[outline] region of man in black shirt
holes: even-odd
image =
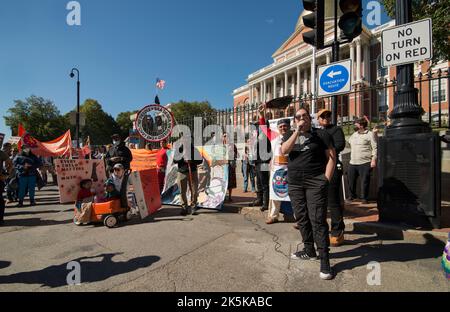
[[[333,279],[333,273],[330,266],[329,257],[329,230],[327,222],[327,203],[328,185],[333,175],[336,163],[336,158],[331,136],[326,131],[312,128],[310,115],[307,109],[302,108],[295,114],[296,131],[285,134],[281,149],[281,154],[289,154],[288,171],[289,194],[295,218],[299,225],[304,245],[304,250],[291,255],[293,259],[310,260],[318,258],[313,244],[316,243],[320,259],[320,279]]]
[[[330,242],[332,247],[337,247],[343,244],[344,240],[344,233],[345,225],[343,219],[343,206],[341,200],[341,190],[343,167],[339,159],[339,155],[345,148],[345,136],[341,128],[331,123],[332,111],[323,108],[317,115],[319,123],[322,129],[326,130],[333,140],[334,146],[336,153],[336,167],[332,178],[329,185],[328,198],[328,207],[331,217],[331,229]]]
[[[127,172],[130,168],[130,164],[132,160],[132,154],[129,148],[125,146],[125,144],[121,138],[119,134],[115,134],[111,137],[113,141],[113,146],[107,153],[105,157],[107,165],[107,172],[111,172],[115,164],[122,164]]]

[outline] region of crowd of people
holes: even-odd
[[[368,203],[369,188],[371,171],[376,167],[377,147],[376,135],[368,129],[368,121],[364,117],[355,121],[355,131],[347,143],[341,128],[331,123],[331,112],[325,108],[317,113],[319,128],[313,127],[312,118],[307,108],[301,108],[295,114],[293,124],[289,118],[279,120],[277,124],[278,134],[271,130],[265,115],[266,107],[262,104],[259,108],[260,119],[254,124],[255,129],[247,140],[243,154],[239,155],[236,145],[229,140],[227,133],[223,134],[221,143],[224,147],[224,158],[228,166],[228,202],[232,201],[232,192],[237,186],[236,170],[238,159],[242,159],[242,173],[244,180],[244,192],[248,192],[249,186],[256,196],[252,206],[260,207],[260,211],[267,211],[266,224],[272,224],[278,222],[282,201],[270,197],[270,173],[274,168],[287,170],[288,192],[295,220],[294,227],[300,232],[305,248],[292,254],[292,258],[301,260],[320,259],[320,278],[325,279],[333,278],[329,260],[330,246],[340,246],[344,241],[344,233],[343,204],[341,199],[343,168],[340,155],[348,143],[351,149],[350,162],[347,175],[350,192],[349,203],[357,199],[357,177],[361,180],[361,203]],[[47,183],[49,173],[56,179],[52,160],[35,156],[29,147],[23,146],[20,152],[7,142],[0,153],[0,163],[2,170],[0,184],[1,190],[6,189],[8,203],[17,201],[17,206],[22,207],[28,194],[31,206],[35,205],[35,189]],[[115,134],[112,138],[112,144],[95,148],[86,158],[105,160],[108,178],[105,184],[105,193],[102,200],[120,199],[122,208],[128,206],[126,190],[127,181],[133,156],[131,151],[135,146],[125,143],[119,135]],[[181,137],[179,146],[174,149],[174,162],[177,166],[177,182],[181,197],[181,215],[196,215],[198,210],[199,183],[198,166],[202,164],[202,158],[194,146],[192,137]],[[156,166],[160,192],[164,190],[164,180],[168,161],[167,154],[168,146],[166,141],[162,141],[156,155]],[[92,180],[81,180],[76,206],[80,209],[82,204],[93,200]],[[3,222],[5,204],[2,193],[0,200],[0,226]],[[327,222],[327,213],[329,209],[331,218],[331,228]],[[191,195],[188,202],[188,188]],[[151,150],[151,146],[146,146],[146,150]]]

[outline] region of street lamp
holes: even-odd
[[[79,71],[76,67],[71,70],[70,77],[73,78],[75,77],[74,71],[75,72],[77,73],[77,103],[76,122],[76,134],[77,148],[81,147],[80,146],[80,141],[79,143],[80,137],[80,88]]]

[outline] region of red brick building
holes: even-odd
[[[275,98],[290,95],[296,99],[291,108],[292,113],[300,104],[307,105],[313,114],[324,107],[331,108],[331,98],[325,98],[317,99],[311,95],[316,94],[315,85],[317,67],[331,62],[331,48],[324,49],[316,52],[313,47],[303,42],[302,33],[309,30],[302,23],[303,12],[299,18],[293,33],[272,56],[273,63],[255,72],[248,75],[245,85],[233,91],[234,109],[240,110],[250,104],[264,103]],[[370,30],[364,27],[362,34],[351,43],[341,45],[341,60],[350,58],[353,64],[352,83],[352,91],[349,95],[339,96],[338,115],[343,122],[365,115],[372,119],[385,119],[388,112],[393,108],[396,72],[395,68],[381,68],[381,34],[383,30],[395,26],[395,22],[391,21],[383,25]],[[418,77],[416,87],[420,88],[419,101],[427,113],[431,99],[432,117],[439,111],[439,101],[444,122],[448,117],[448,79],[424,81],[420,85]],[[325,45],[333,41],[333,22],[330,18],[331,14],[326,11]],[[432,69],[433,77],[437,77],[440,69],[443,77],[447,75],[450,62],[444,61],[435,65]],[[429,61],[415,64],[415,73],[417,77],[422,72],[422,79],[427,79],[427,73],[429,69]],[[246,120],[252,119],[253,116],[244,116],[245,112],[235,113],[235,124],[242,124]],[[273,112],[273,118],[281,117],[282,112]],[[428,120],[428,114],[424,114],[424,120]],[[439,91],[439,81],[441,86]]]

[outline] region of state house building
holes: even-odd
[[[245,112],[244,107],[261,103],[265,103],[273,99],[289,95],[295,98],[288,112],[291,117],[297,108],[303,105],[307,106],[312,114],[325,107],[331,109],[331,98],[315,98],[314,83],[316,77],[317,67],[331,62],[331,47],[316,52],[312,46],[303,42],[302,34],[310,29],[304,27],[302,18],[306,10],[300,16],[292,34],[272,56],[273,63],[255,72],[248,75],[245,85],[233,91],[235,115],[235,123],[242,124],[244,120],[254,119],[256,116],[244,116]],[[393,107],[394,99],[396,72],[395,67],[385,68],[381,67],[381,32],[396,25],[394,20],[385,24],[370,30],[364,26],[362,33],[350,43],[342,44],[340,51],[340,60],[351,59],[353,64],[352,83],[352,93],[338,97],[338,117],[340,122],[350,121],[357,117],[367,116],[372,120],[385,120],[389,112]],[[419,91],[419,102],[425,110],[423,120],[435,119],[440,109],[442,118],[445,122],[448,117],[448,69],[450,62],[444,61],[437,63],[430,71],[433,79],[429,80],[429,61],[415,64],[416,87]],[[325,44],[331,43],[333,39],[334,23],[332,16],[333,6],[326,6]],[[270,113],[272,118],[280,118],[285,114],[278,110]],[[445,78],[435,79],[440,76]]]

